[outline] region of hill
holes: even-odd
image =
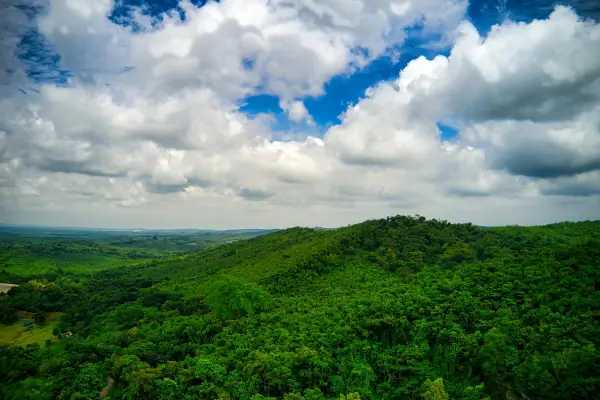
[[[397,216],[334,230],[294,228],[193,253],[119,269],[108,269],[85,277],[31,281],[11,290],[0,302],[0,316],[9,319],[15,309],[37,313],[64,312],[54,333],[70,331],[74,335],[48,342],[44,348],[33,345],[0,349],[0,375],[2,399],[97,398],[109,376],[116,381],[109,395],[112,399],[263,399],[267,397],[293,399],[477,399],[592,399],[600,392],[600,295],[600,222],[564,223],[540,227],[484,228],[416,217]]]

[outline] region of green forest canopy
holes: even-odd
[[[45,279],[53,281],[59,277],[85,275],[101,270],[128,266],[148,262],[154,259],[168,258],[180,254],[200,251],[208,248],[273,232],[272,230],[242,230],[222,231],[174,230],[112,231],[87,229],[57,228],[15,227],[0,225],[0,283],[9,280],[13,283],[24,283],[31,279]]]
[[[349,399],[594,399],[600,391],[600,222],[561,223],[542,227],[484,228],[416,217],[396,216],[334,230],[290,229],[193,253],[80,276],[36,280],[24,283],[0,298],[0,319],[12,324],[15,311],[35,313],[64,312],[54,331],[55,338],[40,345],[0,348],[0,396],[4,399],[97,399],[109,378],[115,379],[107,399],[250,399],[283,398],[288,400]]]

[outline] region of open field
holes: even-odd
[[[7,325],[0,324],[0,346],[25,346],[29,344],[41,344],[49,339],[53,339],[53,329],[56,325],[56,321],[60,318],[61,313],[56,312],[48,313],[46,324],[40,326],[34,325],[27,327],[21,326],[25,323],[31,321],[31,313],[23,312],[16,312],[20,318],[15,324]]]
[[[22,324],[28,320],[19,320],[18,322],[12,325],[0,325],[0,346],[25,346],[29,344],[39,343],[43,343],[48,339],[52,339],[53,337],[52,331],[56,324],[50,323],[40,326],[35,325],[28,327],[23,327]]]

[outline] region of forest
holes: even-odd
[[[125,247],[119,247],[116,267],[78,266],[77,258],[64,267],[42,268],[40,274],[26,265],[28,257],[55,263],[60,256],[124,244],[98,244],[96,238],[81,237],[44,240],[3,237],[2,282],[19,284],[0,296],[0,333],[22,327],[23,320],[33,320],[34,329],[45,329],[48,335],[20,345],[0,343],[0,399],[77,399],[360,400],[598,399],[600,381],[600,221],[570,222],[534,227],[481,227],[413,216],[395,216],[332,230],[293,228],[189,251],[161,253],[160,249],[142,250],[137,260]]]
[[[92,229],[23,227],[0,226],[0,282],[24,283],[31,279],[48,279],[54,281],[58,277],[86,275],[93,272],[110,268],[122,267],[191,252],[196,252],[215,246],[272,232],[272,230],[243,230],[221,231],[175,230],[150,230],[116,231]]]

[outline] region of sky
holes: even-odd
[[[487,225],[529,225],[600,218],[600,4],[595,0],[548,1],[542,0],[268,0],[177,1],[107,0],[3,0],[0,4],[0,223],[111,228],[282,228],[296,225],[333,227],[399,214]]]

